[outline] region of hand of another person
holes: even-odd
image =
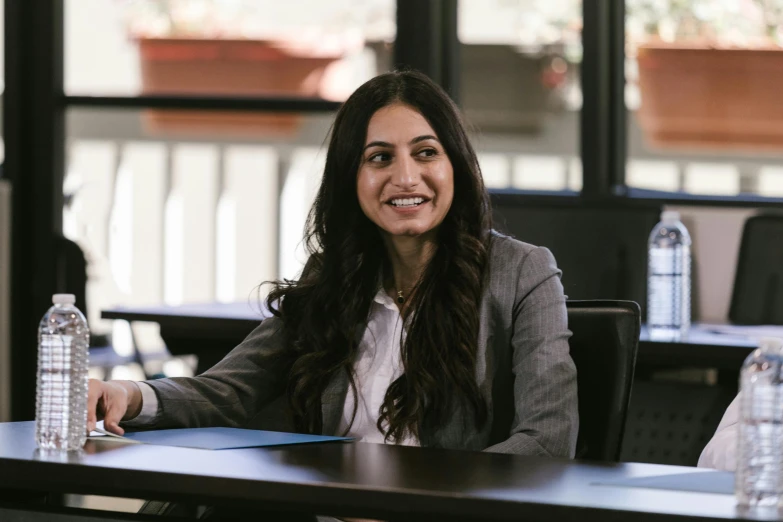
[[[108,431],[120,435],[124,435],[124,430],[119,425],[120,420],[129,420],[137,416],[141,410],[142,404],[141,392],[137,384],[132,381],[102,381],[94,379],[89,379],[87,426],[88,434],[93,430],[99,420],[104,420],[104,428]]]

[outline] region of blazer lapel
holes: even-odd
[[[347,373],[344,369],[340,369],[333,377],[321,396],[322,434],[327,435],[335,435],[344,406],[349,383]]]
[[[487,402],[488,412],[487,422],[481,432],[477,431],[474,424],[474,417],[472,412],[466,411],[464,406],[455,404],[447,422],[436,430],[425,430],[419,429],[419,438],[422,446],[458,449],[480,450],[485,448],[485,439],[493,420],[492,381],[488,374],[495,366],[493,346],[494,338],[493,320],[490,313],[487,299],[482,299],[478,348],[475,374],[481,392]]]
[[[336,431],[339,425],[341,416],[344,408],[346,396],[348,391],[349,383],[348,375],[346,369],[340,369],[332,378],[323,393],[321,399],[322,430],[322,434],[327,435],[338,435]],[[367,326],[363,323],[356,333],[356,342],[360,344]]]

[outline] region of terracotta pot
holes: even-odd
[[[650,143],[658,147],[753,148],[783,148],[783,104],[781,100],[781,86],[783,82],[783,49],[719,49],[704,47],[682,47],[663,45],[648,45],[639,47],[638,54],[641,107],[638,113],[640,125]]]
[[[310,48],[272,41],[248,40],[223,40],[152,38],[139,38],[143,94],[229,95],[254,96],[317,96],[326,67],[342,57],[338,55],[318,55]],[[222,133],[260,135],[291,134],[296,130],[301,119],[300,114],[264,113],[247,113],[232,111],[147,110],[144,115],[147,128],[153,132]]]

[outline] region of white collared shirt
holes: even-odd
[[[735,471],[737,463],[737,448],[739,413],[739,401],[740,397],[739,393],[728,407],[718,426],[715,434],[705,447],[700,456],[698,463],[698,467],[706,467],[729,471]]]
[[[376,428],[379,413],[387,388],[404,373],[400,355],[401,341],[405,334],[402,320],[399,310],[390,296],[381,288],[375,296],[371,305],[366,328],[359,346],[357,359],[354,364],[358,403],[355,420],[348,431],[348,435],[364,442],[384,443],[384,434]],[[158,412],[158,400],[152,387],[142,382],[138,382],[142,397],[142,407],[138,416],[123,423],[129,426],[142,426],[153,422]],[[336,434],[342,434],[350,423],[354,405],[353,394],[349,388]],[[419,446],[419,441],[412,434],[397,444]]]
[[[357,391],[358,405],[355,419],[347,434],[365,442],[384,443],[384,434],[377,429],[379,412],[388,387],[404,373],[400,353],[401,342],[405,332],[399,311],[392,298],[381,288],[374,298],[369,312],[368,323],[359,346],[358,357],[354,364]],[[339,434],[343,433],[350,423],[354,405],[354,397],[349,388],[337,432]],[[398,443],[404,445],[418,446],[419,442],[415,437],[410,436]]]

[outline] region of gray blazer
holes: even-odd
[[[559,270],[550,251],[495,234],[492,238],[488,276],[482,299],[476,378],[488,405],[488,421],[481,430],[476,430],[474,423],[458,413],[437,430],[418,433],[423,447],[437,447],[547,456],[574,457],[578,426],[576,370],[569,353],[566,304]],[[285,370],[265,361],[262,356],[276,349],[281,341],[279,318],[271,318],[264,321],[220,362],[202,375],[192,378],[173,378],[147,381],[159,399],[159,410],[153,428],[213,426],[249,427],[293,431],[287,420],[284,396]],[[335,376],[322,395],[322,434],[335,434],[349,387],[345,372]]]

